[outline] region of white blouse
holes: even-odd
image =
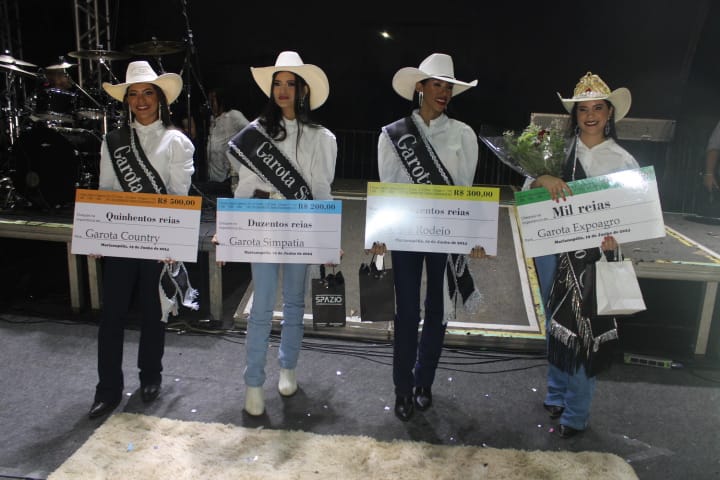
[[[237,110],[229,110],[212,119],[208,139],[207,159],[208,169],[208,181],[222,182],[230,176],[230,164],[226,157],[227,144],[230,139],[243,128],[250,123],[243,114]]]
[[[335,173],[335,166],[337,154],[337,144],[335,135],[325,127],[313,128],[303,124],[298,143],[298,121],[283,119],[287,134],[286,138],[281,141],[274,141],[275,144],[302,176],[310,188],[314,199],[321,200],[332,200],[331,187]],[[274,186],[257,175],[243,164],[228,151],[226,155],[234,169],[238,172],[238,184],[233,196],[237,198],[251,198],[256,190],[268,192],[272,195],[278,193]],[[250,125],[258,124],[257,118]]]
[[[421,131],[431,143],[439,158],[450,174],[456,185],[472,186],[478,161],[478,154],[479,150],[477,136],[470,126],[460,121],[450,118],[444,114],[430,122],[429,126],[424,122],[417,109],[412,114]],[[414,183],[403,166],[388,136],[384,132],[379,136],[378,147],[378,161],[379,177],[381,182],[396,183]]]
[[[613,138],[608,138],[603,142],[591,148],[588,147],[578,138],[577,153],[577,157],[588,177],[592,177],[604,175],[624,170],[639,168],[639,164],[629,152],[615,142]]]
[[[159,119],[149,125],[143,125],[133,121],[133,127],[137,133],[141,147],[153,168],[157,171],[166,186],[168,194],[175,195],[188,195],[194,170],[193,158],[194,152],[194,146],[190,139],[180,130],[165,127]],[[106,139],[102,140],[99,181],[99,189],[121,191],[123,190],[112,165]]]
[[[639,164],[632,155],[619,145],[612,138],[608,138],[603,142],[591,148],[587,147],[578,137],[576,156],[588,178],[607,174],[625,170],[639,168]],[[530,190],[532,182],[536,179],[533,177],[526,177],[522,190]]]

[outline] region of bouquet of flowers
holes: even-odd
[[[566,143],[563,129],[560,124],[554,121],[550,126],[546,128],[531,123],[518,135],[512,131],[505,131],[501,137],[480,137],[483,142],[492,150],[501,161],[523,175],[536,178],[545,174],[561,177],[566,155]]]

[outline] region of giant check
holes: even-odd
[[[574,194],[558,202],[553,201],[545,187],[515,193],[517,211],[520,221],[525,257],[532,257],[600,246],[603,237],[613,235],[619,243],[662,237],[666,234],[654,169],[650,166],[576,181],[567,182]]]
[[[216,239],[218,243],[215,258],[219,261],[274,263],[340,264],[342,202],[335,200],[284,200],[219,198],[217,203],[216,228]]]
[[[202,201],[200,197],[181,196],[157,194],[77,189],[76,194],[71,251],[74,254],[97,254],[107,256],[160,260],[170,258],[177,261],[196,262],[197,258],[201,205]]]
[[[368,250],[374,242],[382,242],[391,250],[468,254],[474,246],[483,246],[487,255],[496,255],[499,205],[499,188],[473,187],[441,185],[368,182],[364,245]]]

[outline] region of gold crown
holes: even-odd
[[[600,97],[605,98],[611,93],[610,89],[604,81],[597,75],[587,72],[579,81],[576,86],[574,92],[574,98],[595,98]]]

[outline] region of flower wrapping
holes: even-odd
[[[567,153],[567,146],[564,130],[559,123],[554,122],[548,127],[544,127],[530,123],[519,135],[512,131],[505,131],[501,137],[479,137],[501,161],[519,173],[525,176],[536,178],[542,175],[549,175],[561,177]]]

